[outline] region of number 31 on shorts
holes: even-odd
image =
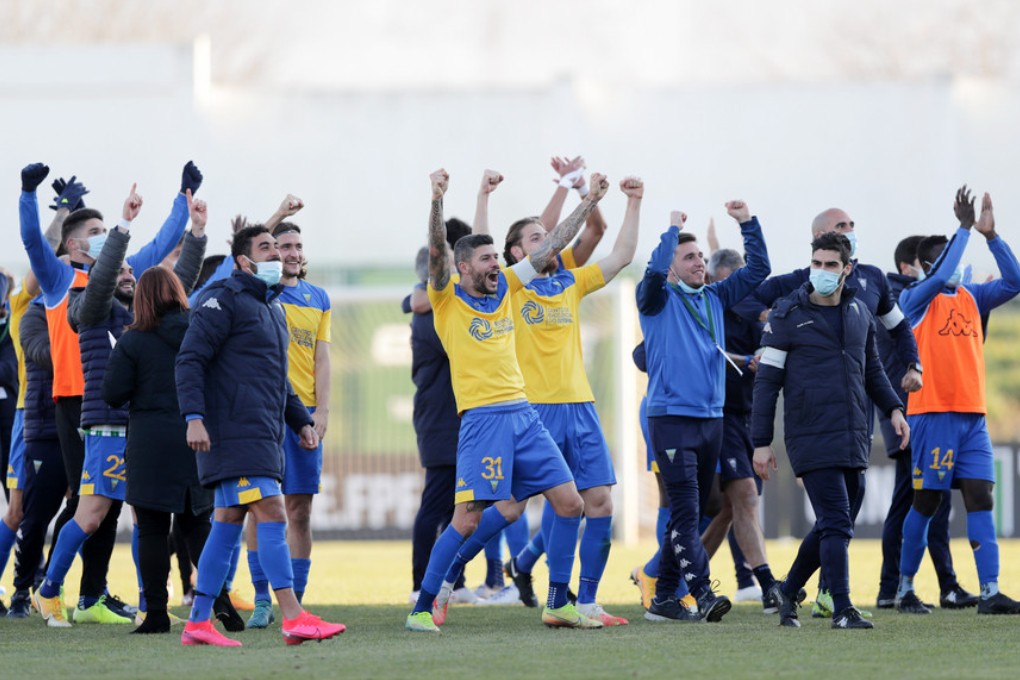
[[[481,475],[484,480],[504,480],[502,469],[502,457],[482,457],[481,462],[485,468]]]

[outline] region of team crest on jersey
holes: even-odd
[[[310,302],[311,300],[311,294],[309,293],[304,293],[303,296],[306,302]]]
[[[957,336],[978,337],[978,334],[974,327],[973,323],[965,318],[954,309],[951,309],[946,323],[943,328],[938,331],[939,335],[944,336],[952,335]]]
[[[524,304],[521,310],[521,314],[524,320],[528,325],[532,325],[540,323],[544,320],[545,315],[543,307],[535,301],[531,300]]]
[[[498,485],[498,481],[496,480],[491,480],[490,483],[493,493],[497,490]]]
[[[477,317],[472,319],[469,328],[469,333],[476,341],[483,341],[492,337],[492,333],[491,324],[487,320]]]

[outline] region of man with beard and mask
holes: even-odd
[[[917,256],[926,278],[906,288],[899,299],[913,329],[922,359],[932,365],[932,373],[922,389],[909,398],[907,414],[915,435],[912,456],[914,501],[904,520],[897,605],[919,602],[912,583],[925,549],[930,520],[944,500],[943,492],[952,488],[960,489],[967,515],[967,533],[973,552],[981,590],[977,614],[1020,614],[1020,603],[998,591],[999,555],[993,511],[995,475],[993,451],[986,423],[984,340],[981,316],[1015,298],[1020,291],[1020,265],[1009,247],[996,233],[991,197],[985,192],[978,220],[969,189],[965,186],[958,191],[953,209],[961,225],[948,243],[944,236],[931,236],[919,242]],[[961,283],[960,261],[973,228],[984,236],[1003,278],[981,284]]]
[[[873,401],[890,419],[904,449],[910,434],[900,401],[887,379],[876,348],[874,319],[864,304],[857,303],[855,290],[844,286],[852,268],[850,243],[843,234],[827,232],[812,241],[809,282],[776,303],[765,326],[762,341],[764,348],[755,381],[751,422],[755,472],[767,481],[777,465],[772,446],[776,405],[780,389],[784,394],[784,421],[786,448],[793,472],[802,482],[816,517],[815,525],[803,540],[785,581],[774,583],[767,596],[778,607],[781,626],[797,627],[802,586],[820,568],[829,586],[835,609],[830,626],[837,629],[869,629],[873,627],[851,603],[849,577],[849,543],[865,491],[865,471],[868,466]]]
[[[85,453],[80,480],[69,481],[78,488],[80,499],[73,518],[60,529],[45,580],[36,597],[40,610],[53,612],[51,621],[60,622],[63,606],[60,601],[59,590],[77,552],[108,516],[119,517],[126,492],[124,457],[128,412],[126,408],[112,408],[101,398],[101,386],[113,346],[133,319],[131,308],[136,281],[133,268],[125,259],[130,236],[130,222],[137,218],[143,200],[133,189],[125,202],[122,222],[108,233],[93,265],[85,288],[71,288],[68,305],[68,322],[78,336],[84,381],[80,426],[84,437]],[[175,271],[189,290],[195,283],[205,250],[204,219],[194,212],[190,188],[186,190],[186,201],[196,227],[195,234],[188,234]],[[105,595],[100,594],[96,606],[75,608],[73,619],[79,623],[130,623],[131,619],[112,612],[105,606]],[[132,545],[137,570],[137,528],[135,524]],[[139,608],[141,618],[146,610],[142,596]]]
[[[416,606],[406,619],[405,628],[409,631],[438,633],[446,608],[434,608],[445,577],[468,539],[476,555],[490,538],[519,518],[525,499],[542,492],[555,510],[547,548],[550,570],[549,598],[541,619],[551,627],[602,628],[602,622],[582,615],[566,599],[583,506],[567,464],[526,397],[524,381],[515,351],[514,320],[510,298],[554,262],[608,189],[608,181],[597,173],[592,176],[590,193],[529,257],[502,272],[490,236],[477,234],[460,238],[453,252],[461,282],[452,283],[443,212],[443,200],[450,176],[442,168],[430,175],[432,195],[429,229],[429,294],[438,334],[450,359],[453,390],[462,417],[458,441],[456,505],[452,521],[435,543]],[[492,504],[496,509],[482,513]]]
[[[285,465],[282,487],[287,515],[287,540],[291,553],[295,595],[301,603],[307,584],[311,564],[312,532],[310,523],[313,497],[320,491],[323,456],[322,440],[327,430],[330,399],[330,375],[331,310],[329,297],[325,290],[306,281],[307,272],[300,226],[290,222],[281,222],[272,230],[281,254],[283,266],[281,277],[282,291],[277,299],[284,309],[289,334],[288,355],[288,377],[296,393],[312,415],[319,444],[314,450],[303,449],[297,436],[288,429],[284,441]],[[255,594],[255,608],[247,624],[248,628],[266,628],[274,619],[268,581],[258,559],[256,531],[253,524],[248,523],[248,562]]]
[[[216,593],[221,593],[230,568],[231,555],[241,535],[244,518],[249,511],[257,523],[258,560],[275,592],[283,616],[282,635],[287,645],[330,638],[346,630],[344,625],[328,623],[303,610],[295,595],[293,569],[286,539],[286,512],[280,484],[284,474],[284,428],[288,426],[299,435],[301,448],[312,452],[320,445],[314,420],[288,381],[288,334],[285,313],[278,300],[283,266],[276,240],[262,224],[241,229],[234,237],[230,252],[236,268],[229,278],[208,285],[192,310],[191,321],[177,357],[176,372],[179,406],[187,422],[187,442],[195,452],[200,483],[215,490],[213,523],[198,564],[195,600],[181,640],[183,645],[241,646],[240,642],[225,637],[210,623]]]
[[[811,223],[812,240],[825,233],[835,232],[844,236],[849,240],[852,267],[846,281],[847,285],[856,290],[856,302],[865,306],[872,315],[888,332],[892,342],[886,345],[887,351],[894,350],[893,356],[882,355],[883,363],[888,366],[895,362],[904,371],[899,388],[908,393],[921,389],[922,381],[922,366],[917,353],[917,346],[909,325],[891,292],[889,282],[880,268],[862,263],[856,259],[858,242],[855,223],[844,210],[831,208],[818,214]],[[810,267],[769,278],[755,291],[755,296],[769,308],[777,300],[793,293],[809,280]],[[819,591],[812,609],[812,616],[816,618],[829,618],[833,615],[832,598],[823,576],[819,583]],[[873,430],[873,417],[869,422],[869,436]],[[870,612],[864,612],[865,617],[870,616]]]
[[[72,497],[64,517],[74,516],[78,500],[78,485],[85,455],[84,443],[78,431],[80,426],[84,380],[78,338],[68,323],[67,310],[70,288],[83,286],[105,240],[107,231],[101,212],[88,208],[76,209],[66,217],[61,227],[60,246],[69,255],[69,262],[62,262],[47,242],[40,228],[36,189],[49,173],[49,168],[40,162],[26,166],[22,171],[22,193],[20,199],[21,236],[33,271],[39,281],[48,321],[54,375],[52,392],[56,407],[57,429],[67,479],[71,487]],[[106,575],[116,536],[117,517],[109,512],[96,532],[82,546],[82,573],[78,607],[83,611],[99,605],[88,618],[106,618],[107,609],[113,609],[122,618],[130,618],[124,603],[109,595],[100,603],[106,589]],[[173,248],[184,232],[189,216],[184,192],[189,189],[194,193],[201,186],[202,174],[190,160],[182,172],[181,187],[168,217],[153,240],[127,259],[127,263],[139,274],[149,267],[157,266]],[[49,625],[66,626],[63,604],[58,600],[59,589],[44,586],[45,599],[52,605],[46,609]],[[62,197],[73,187],[81,185],[71,180],[63,190]],[[135,216],[137,208],[123,217],[127,223]],[[84,190],[82,186],[70,199],[79,199]]]

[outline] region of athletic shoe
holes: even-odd
[[[345,632],[346,628],[344,624],[327,622],[307,611],[303,610],[298,617],[291,619],[283,618],[282,633],[285,642],[289,645],[299,645],[309,640],[323,641]]]
[[[676,621],[693,622],[701,622],[702,618],[696,609],[692,610],[684,605],[674,597],[668,597],[663,600],[657,598],[653,598],[648,609],[644,614],[644,618],[649,621],[656,622]]]
[[[6,615],[10,619],[20,619],[29,618],[31,611],[31,596],[28,590],[16,590],[14,594],[11,598],[11,603]]]
[[[569,603],[561,607],[553,609],[554,608],[545,607],[542,614],[542,622],[548,627],[553,628],[562,627],[582,629],[598,629],[603,627],[603,623],[598,620],[592,619],[578,612],[576,606]]]
[[[137,607],[126,603],[116,596],[108,593],[103,596],[104,603],[107,608],[119,616],[133,620],[134,615],[139,611]]]
[[[762,596],[763,613],[767,615],[779,612],[779,605],[775,602],[771,596],[771,589]],[[796,598],[796,603],[799,607],[806,598],[807,594],[806,590],[804,588],[800,588]],[[782,583],[778,581],[775,583]]]
[[[538,607],[538,600],[533,589],[532,574],[520,572],[517,568],[515,558],[512,558],[504,564],[504,571],[513,581],[519,592],[520,601],[527,607]]]
[[[915,614],[930,614],[931,610],[922,603],[913,590],[908,590],[902,597],[897,597],[895,602],[896,608],[900,613]]]
[[[895,609],[895,594],[889,595],[880,592],[877,597],[876,604],[876,609]]]
[[[835,629],[870,629],[875,628],[873,624],[863,618],[860,611],[851,605],[841,611],[833,617],[831,627]]]
[[[251,601],[247,600],[238,594],[235,590],[230,590],[228,596],[231,604],[235,610],[252,612],[255,608],[255,604]]]
[[[942,593],[940,597],[940,607],[947,609],[962,609],[976,606],[979,602],[980,598],[976,595],[970,593],[957,584],[957,585],[947,591]]]
[[[715,595],[712,587],[707,587],[701,595],[697,597],[698,609],[703,619],[707,622],[715,623],[720,621],[727,612],[731,609],[732,605],[728,597]]]
[[[239,632],[245,630],[245,623],[236,610],[233,605],[227,590],[223,589],[214,601],[213,606],[214,617],[222,623],[225,629],[229,632]]]
[[[438,626],[442,626],[445,622],[448,611],[450,601],[452,597],[453,590],[450,584],[444,582],[436,598],[433,603],[432,613],[431,611],[433,622]]]
[[[766,595],[766,597],[779,614],[779,625],[785,627],[800,627],[799,617],[797,611],[806,596],[804,589],[800,589],[797,599],[791,598],[784,594],[781,587],[784,582],[780,581],[776,581]]]
[[[255,607],[246,625],[248,629],[263,629],[268,627],[275,619],[271,601],[260,600],[255,601]]]
[[[78,623],[121,624],[127,624],[129,625],[133,623],[133,616],[129,617],[122,616],[117,613],[106,604],[106,595],[100,597],[96,603],[89,607],[84,609],[76,607],[73,614],[73,622]]]
[[[452,591],[451,603],[462,604],[478,604],[479,599],[474,590],[467,587],[462,587]]]
[[[488,600],[491,597],[500,593],[505,588],[502,586],[490,586],[485,583],[483,583],[474,590],[475,597],[480,601]],[[476,602],[480,604],[482,602]]]
[[[243,644],[239,641],[228,638],[215,629],[211,621],[195,622],[189,620],[186,624],[181,636],[181,643],[186,646],[199,645],[206,645],[226,647],[239,647]]]
[[[405,629],[414,632],[424,632],[440,634],[441,630],[433,621],[431,613],[426,611],[408,614],[405,624]]]
[[[738,603],[743,602],[755,602],[761,600],[763,597],[763,593],[761,587],[756,584],[752,584],[751,586],[740,588],[736,591],[734,596],[733,601]]]
[[[829,618],[833,617],[833,601],[830,592],[827,590],[819,590],[812,608],[812,618]]]
[[[989,598],[981,598],[977,606],[977,613],[991,615],[1011,615],[1020,614],[1020,603],[999,592]]]
[[[647,610],[650,606],[655,594],[655,590],[657,581],[657,577],[650,577],[645,572],[643,566],[638,566],[633,569],[630,576],[631,581],[639,588],[642,606]]]
[[[678,599],[678,603],[682,606],[695,613],[698,613],[698,603],[692,594],[689,593]]]
[[[49,627],[62,628],[66,628],[71,627],[71,623],[67,620],[65,608],[62,599],[59,595],[49,598],[42,598],[37,590],[33,595],[33,602],[35,607],[40,613]]]
[[[626,618],[614,616],[607,613],[601,605],[596,603],[576,604],[577,611],[583,616],[600,621],[604,627],[611,627],[615,626],[628,625],[629,621]]]
[[[521,604],[520,595],[516,586],[511,584],[503,588],[498,592],[485,599],[478,601],[479,606],[495,606],[514,605]]]

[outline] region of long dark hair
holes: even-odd
[[[152,267],[144,272],[137,283],[134,297],[133,308],[135,321],[127,328],[142,331],[149,331],[159,326],[162,319],[169,312],[186,310],[189,308],[186,294],[180,281],[174,273],[164,267]]]

